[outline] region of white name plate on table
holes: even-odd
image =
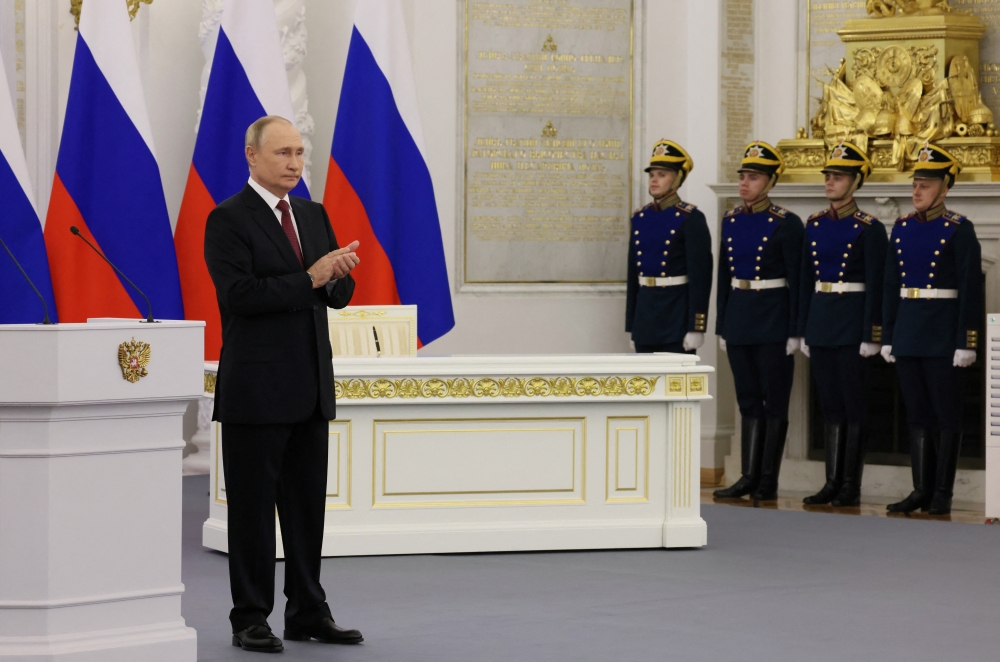
[[[330,447],[324,556],[611,548],[694,547],[706,545],[707,527],[700,515],[700,401],[708,399],[708,368],[689,355],[501,356],[336,358],[337,420],[330,422]],[[203,543],[210,548],[227,552],[227,502],[221,460],[221,425],[213,424],[210,516],[203,526]]]

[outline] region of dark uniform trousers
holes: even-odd
[[[810,347],[810,358],[816,390],[825,422],[834,425],[844,424],[865,426],[867,422],[867,387],[870,368],[870,359],[860,356],[858,344],[840,347]]]
[[[896,359],[895,367],[906,409],[908,425],[924,428],[958,432],[961,430],[962,412],[962,398],[965,370],[953,366],[953,359],[940,357],[909,357],[901,356]]]
[[[274,511],[277,507],[285,556],[285,626],[292,629],[308,627],[324,616],[331,616],[320,580],[321,553],[325,519],[328,455],[329,424],[318,408],[309,419],[300,423],[263,425],[222,424],[224,474],[228,501],[229,566],[233,605],[230,617],[235,633],[262,621],[273,609],[276,547]]]
[[[752,345],[728,345],[727,351],[733,375],[737,400],[741,416],[747,418],[772,419],[787,420],[794,369],[794,357],[786,354],[786,342]]]

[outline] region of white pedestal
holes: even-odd
[[[336,358],[337,420],[331,422],[326,527],[323,551],[324,556],[644,547],[700,547],[707,543],[707,527],[700,515],[700,402],[709,399],[707,374],[713,369],[698,365],[696,356],[664,354],[638,355]],[[202,530],[205,546],[227,551],[227,505],[218,426],[213,427],[210,515]]]
[[[0,326],[0,519],[0,660],[124,662],[196,660],[196,634],[181,618],[181,487],[182,419],[189,401],[201,395],[203,382],[203,322],[168,322],[150,324],[122,321],[96,324],[30,325]],[[148,375],[133,383],[125,380],[118,362],[119,345],[132,339],[150,344]]]

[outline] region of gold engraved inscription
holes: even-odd
[[[467,282],[617,282],[624,278],[629,213],[631,209],[632,29],[633,0],[508,0],[500,4],[466,0],[465,278]]]

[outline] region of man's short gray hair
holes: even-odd
[[[290,125],[293,124],[287,119],[277,115],[267,115],[253,122],[248,128],[245,135],[245,147],[251,147],[255,150],[259,150],[261,146],[264,132],[267,126],[275,122],[283,122]]]

